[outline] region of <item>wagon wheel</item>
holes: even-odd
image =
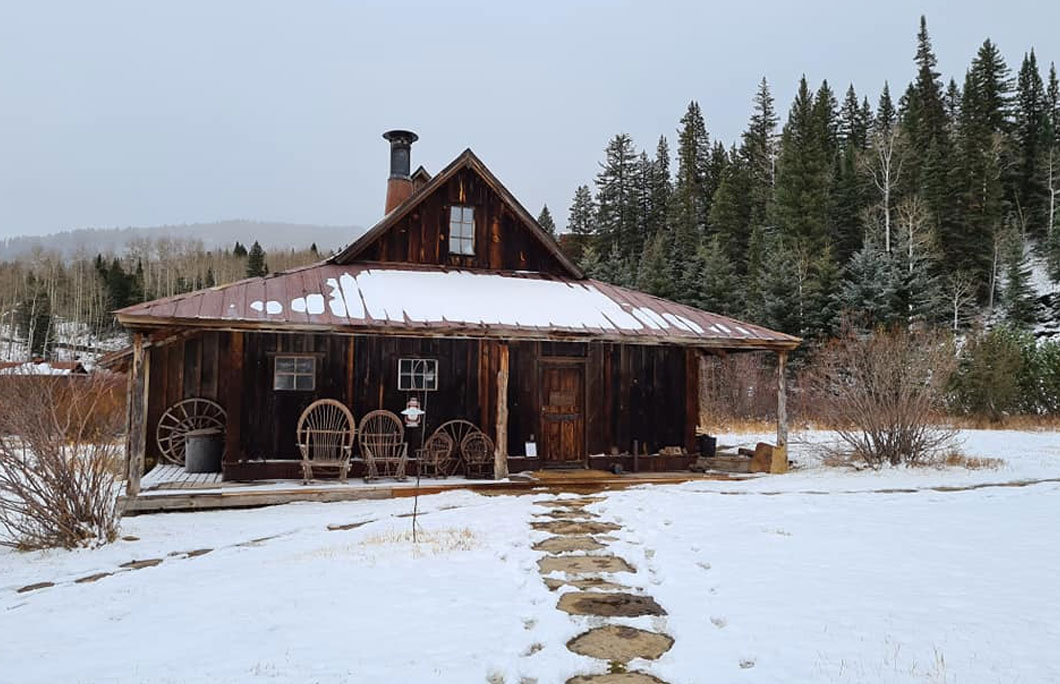
[[[479,431],[478,427],[469,421],[460,419],[448,421],[444,423],[435,430],[435,433],[445,434],[451,439],[452,449],[450,453],[451,457],[458,459],[461,457],[461,450],[463,442],[466,436],[472,433]]]
[[[156,436],[159,453],[166,462],[183,466],[185,458],[185,440],[188,432],[195,430],[214,428],[224,431],[226,426],[226,412],[221,406],[212,400],[201,398],[190,398],[178,402],[166,410],[158,422]]]

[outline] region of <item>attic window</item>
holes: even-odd
[[[450,254],[474,255],[474,207],[458,206],[452,206],[450,214],[449,235],[449,250]]]

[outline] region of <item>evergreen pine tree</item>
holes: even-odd
[[[830,115],[830,91],[824,89],[816,103],[803,76],[800,82],[781,140],[780,155],[777,169],[776,202],[777,226],[783,231],[783,235],[816,248],[824,247],[828,240],[829,196],[832,159],[829,155],[831,143],[829,139]]]
[[[667,234],[659,233],[645,245],[644,251],[640,260],[636,285],[637,289],[661,297],[668,298],[672,295],[673,287],[669,259]]]
[[[670,214],[672,223],[683,223],[685,228],[697,236],[702,235],[705,229],[710,202],[713,198],[708,196],[708,176],[711,150],[709,136],[698,102],[691,101],[681,121],[678,136],[677,158],[678,164],[671,202]]]
[[[778,149],[777,128],[779,120],[774,107],[774,101],[767,80],[763,77],[753,100],[753,110],[748,127],[743,134],[739,154],[745,173],[746,189],[749,194],[749,216],[742,242],[746,244],[751,228],[768,226],[775,199]],[[729,160],[736,164],[737,159],[734,153]]]
[[[605,151],[605,159],[596,178],[596,224],[595,237],[600,253],[610,253],[612,246],[617,247],[620,253],[625,254],[624,250],[633,244],[638,225],[637,220],[638,211],[635,187],[637,172],[637,155],[631,136],[621,133],[612,138]]]
[[[741,155],[733,154],[730,162],[722,172],[721,179],[711,210],[710,223],[712,234],[719,237],[721,246],[731,261],[736,264],[742,264],[746,260],[752,222],[752,183],[750,171]]]
[[[754,310],[756,315],[753,322],[778,331],[798,335],[803,332],[804,296],[805,292],[796,261],[791,255],[797,249],[795,240],[786,238],[774,231],[765,230],[763,234],[764,239],[761,264],[756,275],[756,286],[759,292],[759,298]]]
[[[1016,105],[1014,112],[1014,134],[1017,159],[1013,182],[1013,194],[1021,224],[1029,234],[1040,237],[1047,235],[1048,201],[1047,153],[1049,145],[1050,129],[1048,119],[1046,92],[1039,72],[1035,54],[1032,49],[1024,58],[1018,75]]]
[[[212,267],[208,267],[204,280],[204,287],[211,288],[216,286],[216,281],[214,273]]]
[[[1017,231],[1010,231],[1005,242],[1004,283],[1002,298],[1006,320],[1014,325],[1022,327],[1032,325],[1036,320],[1036,306],[1034,292],[1030,284],[1031,272],[1027,259],[1023,239]]]
[[[248,253],[246,272],[246,277],[260,277],[268,274],[268,268],[265,260],[266,254],[258,241],[255,241]]]
[[[236,241],[232,251],[232,255],[236,257],[246,257],[248,254],[247,249],[238,241]]]
[[[567,231],[576,236],[589,236],[595,233],[595,207],[591,193],[587,185],[582,185],[577,188],[570,208],[567,227]]]
[[[25,340],[31,357],[49,358],[53,342],[53,320],[51,302],[46,288],[31,273],[27,279],[27,294],[18,304],[15,309],[15,326],[19,337]]]
[[[728,316],[739,316],[743,307],[740,296],[739,277],[733,263],[720,241],[719,237],[716,235],[704,244],[700,258],[701,272],[698,282],[698,298],[695,305],[702,309]]]
[[[843,278],[835,297],[835,306],[860,329],[869,330],[903,320],[903,311],[899,298],[901,275],[891,255],[870,240],[853,255],[844,268]]]
[[[538,224],[552,237],[556,237],[556,226],[551,214],[546,203],[543,207],[537,219]]]

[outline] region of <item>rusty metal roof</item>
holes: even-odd
[[[790,349],[798,346],[799,338],[603,282],[524,272],[478,271],[431,266],[360,263],[345,265],[325,263],[131,306],[116,312],[123,325],[139,329],[167,326],[191,326],[240,329],[326,331],[361,333],[543,339],[571,338],[600,339],[638,343],[669,343],[729,349]]]

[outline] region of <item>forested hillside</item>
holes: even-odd
[[[958,329],[1005,319],[1017,328],[1045,330],[1041,323],[1060,318],[1060,296],[1040,296],[1060,279],[1060,86],[1054,64],[1045,67],[1030,48],[1014,72],[991,40],[985,40],[962,78],[943,79],[922,17],[910,84],[871,84],[874,102],[851,85],[841,92],[826,80],[814,86],[804,76],[783,121],[765,78],[758,85],[746,131],[731,145],[710,137],[707,113],[693,100],[680,120],[675,147],[676,168],[671,168],[671,143],[662,135],[653,149],[639,150],[629,135],[617,134],[608,144],[594,183],[576,189],[562,243],[590,275],[815,340],[831,336],[844,318],[865,328],[898,323],[943,325]]]
[[[112,311],[136,303],[312,263],[322,258],[315,244],[303,249],[274,250],[267,253],[256,241],[249,247],[237,242],[229,248],[207,250],[200,240],[177,240],[163,238],[135,240],[122,253],[81,251],[69,258],[57,250],[38,250],[31,255],[12,262],[0,262],[0,359],[19,360],[33,355],[87,358],[124,344],[124,335],[117,329]]]

